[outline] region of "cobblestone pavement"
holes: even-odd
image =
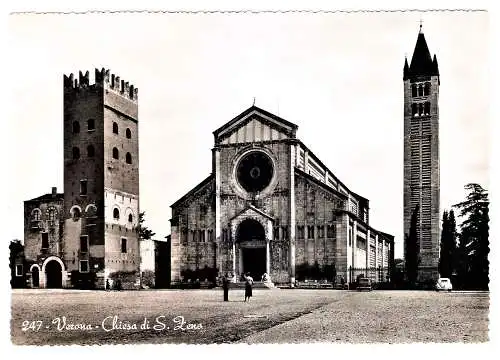
[[[367,342],[397,343],[402,342],[483,342],[488,340],[488,322],[489,294],[482,292],[454,292],[450,293],[393,291],[360,292],[328,290],[266,290],[254,289],[254,296],[249,303],[243,302],[243,290],[230,290],[230,302],[222,302],[222,290],[156,290],[120,292],[57,290],[14,290],[12,296],[12,314],[11,325],[12,343],[17,344],[48,345],[61,344],[173,343],[195,343],[199,344],[243,342],[247,343],[336,342],[360,343]]]

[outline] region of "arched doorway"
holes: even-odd
[[[32,277],[32,287],[34,288],[38,288],[39,286],[39,268],[35,266],[36,267],[33,267],[31,271]]]
[[[255,281],[259,281],[264,273],[266,272],[266,240],[264,227],[257,221],[253,219],[245,219],[238,227],[236,236],[236,240],[239,245],[239,263],[240,274],[249,273]]]
[[[45,266],[46,284],[46,288],[62,288],[62,268],[58,261],[54,260],[50,260]]]

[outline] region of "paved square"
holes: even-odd
[[[351,343],[374,342],[390,343],[409,342],[488,342],[488,322],[489,294],[485,292],[455,292],[449,293],[398,291],[381,291],[365,292],[326,290],[266,290],[254,289],[254,296],[249,303],[243,302],[243,290],[230,290],[230,302],[222,302],[222,290],[157,290],[121,292],[60,290],[14,290],[12,296],[12,340],[14,344],[48,345],[63,344],[172,343],[196,343],[203,344],[229,342],[266,343],[346,342]]]

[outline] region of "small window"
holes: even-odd
[[[324,238],[324,226],[320,225],[318,227],[317,225],[317,230],[318,238]]]
[[[115,134],[119,134],[118,128],[118,124],[115,122],[113,122],[113,133]]]
[[[42,249],[47,249],[49,248],[49,244],[48,233],[42,233]]]
[[[418,88],[418,96],[422,96],[424,95],[423,91],[423,87],[421,83]]]
[[[205,241],[205,230],[199,230],[199,241],[204,243]]]
[[[412,90],[412,97],[416,97],[417,95],[417,85],[413,84],[411,88]]]
[[[126,163],[128,164],[132,164],[132,157],[130,153],[128,151],[126,154]]]
[[[125,238],[121,238],[121,253],[127,253],[127,239]]]
[[[309,239],[313,239],[314,237],[314,226],[308,226],[307,229],[307,238]]]
[[[214,234],[213,229],[209,229],[208,232],[208,241],[213,242],[214,240]]]
[[[88,131],[94,131],[95,129],[95,120],[93,119],[89,119],[87,122],[88,127]]]
[[[134,215],[130,214],[128,216],[128,222],[131,223],[133,222],[133,216]]]
[[[38,209],[34,209],[32,213],[32,221],[40,221],[41,219],[41,211]]]
[[[282,235],[282,240],[288,240],[289,236],[288,232],[288,228],[287,226],[283,226],[281,227]]]
[[[279,240],[279,227],[274,227],[273,230],[273,239],[275,240]]]
[[[119,159],[119,152],[117,148],[115,146],[112,151],[112,155],[114,159]]]
[[[131,131],[128,127],[126,130],[126,138],[130,139],[131,137]]]
[[[87,260],[80,260],[79,265],[80,263],[80,272],[85,273],[89,272],[89,261]]]
[[[86,235],[82,235],[84,236],[80,236],[80,252],[83,253],[88,253],[88,236]]]
[[[75,158],[75,160],[80,158],[80,151],[78,147],[73,147],[72,150],[72,156],[74,160]]]
[[[94,157],[95,155],[95,149],[93,145],[89,145],[87,148],[87,156],[90,157]]]
[[[330,238],[335,238],[335,225],[328,225],[327,228],[327,237]]]
[[[418,105],[415,103],[413,103],[412,106],[412,116],[414,117],[418,116]]]
[[[55,220],[55,209],[52,209],[52,208],[48,210],[48,218],[49,222],[54,222]]]
[[[86,211],[86,215],[88,218],[93,217],[95,217],[97,213],[97,209],[95,205],[91,204],[87,207]]]
[[[304,226],[297,226],[297,238],[299,239],[303,239],[304,237]]]
[[[73,122],[73,133],[75,134],[80,132],[80,125],[78,121],[74,121],[76,122]]]
[[[113,211],[113,217],[116,221],[117,220],[120,218],[119,210],[118,208],[114,208]]]
[[[16,273],[16,276],[19,277],[23,276],[23,265],[21,264],[17,264],[15,268],[16,270],[15,269]]]
[[[430,92],[431,84],[427,82],[426,84],[425,82],[424,92],[424,96],[426,96],[430,95]]]
[[[87,195],[87,180],[81,180],[80,183],[80,195]]]
[[[430,102],[426,102],[424,105],[424,114],[426,115],[430,115]]]

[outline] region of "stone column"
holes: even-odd
[[[355,268],[357,267],[356,263],[357,247],[357,221],[355,220],[353,221],[352,244],[352,267]]]
[[[236,282],[237,277],[236,276],[236,248],[234,239],[233,238],[232,245],[232,268],[233,278],[233,282]]]
[[[268,239],[266,239],[266,272],[270,277],[270,240]]]
[[[220,246],[221,240],[221,217],[220,219],[221,211],[221,201],[220,197],[221,193],[220,160],[220,149],[216,148],[213,151],[213,171],[215,174],[215,236],[214,241],[219,245],[215,247],[219,251],[215,251],[214,258],[215,256],[215,263],[219,262],[219,271],[223,271],[223,262],[222,264],[223,257],[219,253],[222,247]]]
[[[369,229],[368,228],[366,235],[366,268],[369,268],[370,266],[370,249],[371,233]],[[368,271],[367,269],[367,274],[365,275],[368,275]]]
[[[289,207],[290,219],[289,256],[289,275],[291,287],[294,287],[295,283],[295,250],[296,228],[296,218],[295,195],[295,182],[294,173],[295,167],[294,160],[299,154],[295,152],[299,150],[298,145],[293,145],[293,143],[290,147],[289,176]]]

